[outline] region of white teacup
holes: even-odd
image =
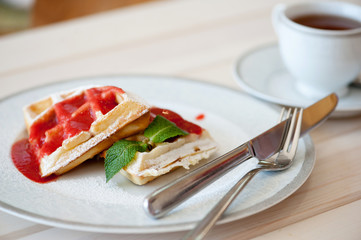
[[[320,98],[332,92],[336,92],[340,96],[345,95],[348,90],[347,86],[358,77],[361,69],[361,6],[343,2],[309,2],[290,5],[277,5],[273,10],[273,14],[272,18],[274,27],[278,36],[281,56],[288,70],[296,78],[296,86],[299,92],[311,98]],[[346,30],[330,30],[306,26],[295,22],[295,18],[307,15],[318,15],[315,17],[322,15],[330,15],[348,18],[360,23],[359,27],[353,28]]]

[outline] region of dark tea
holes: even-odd
[[[291,19],[295,22],[299,24],[313,28],[328,30],[349,30],[361,27],[361,22],[349,18],[338,16],[332,15],[310,14],[308,15],[304,15]]]

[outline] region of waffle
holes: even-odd
[[[111,146],[115,141],[138,133],[142,131],[148,126],[150,116],[149,109],[149,105],[139,98],[116,87],[106,86],[102,87],[83,88],[56,94],[38,101],[27,106],[23,109],[26,126],[29,134],[29,141],[31,146],[40,162],[40,172],[43,177],[53,174],[63,174]]]
[[[173,142],[166,142],[158,144],[149,152],[137,152],[134,159],[125,167],[121,169],[120,173],[134,183],[138,185],[143,185],[150,181],[151,181],[158,177],[174,170],[179,167],[187,169],[192,165],[198,164],[200,160],[209,158],[212,153],[216,151],[217,146],[207,131],[204,128],[201,134],[196,134],[192,133],[185,136],[179,137]]]

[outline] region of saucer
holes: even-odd
[[[254,49],[239,58],[236,62],[234,68],[234,76],[238,83],[244,91],[256,97],[266,101],[282,105],[296,107],[306,107],[315,102],[315,99],[311,99],[298,92],[295,85],[295,80],[286,69],[280,55],[278,45],[276,44],[272,44]],[[339,99],[338,105],[332,116],[335,117],[346,117],[355,116],[361,114],[361,89],[354,87],[349,87],[349,93],[345,96]]]

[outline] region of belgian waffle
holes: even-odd
[[[174,170],[179,167],[187,169],[192,165],[198,164],[200,160],[209,158],[212,153],[216,151],[217,146],[207,131],[204,128],[201,134],[196,134],[192,133],[186,136],[179,137],[173,142],[165,142],[157,144],[150,152],[137,152],[135,157],[130,163],[120,171],[121,174],[136,184],[141,185],[153,180],[158,177]]]
[[[61,93],[55,94],[26,106],[23,110],[26,124],[29,135],[29,142],[40,162],[40,170],[43,177],[53,174],[62,174],[66,172],[99,153],[108,148],[117,140],[136,134],[144,130],[149,125],[149,105],[136,96],[125,92],[121,89],[116,87],[107,86],[101,87],[83,88]]]

